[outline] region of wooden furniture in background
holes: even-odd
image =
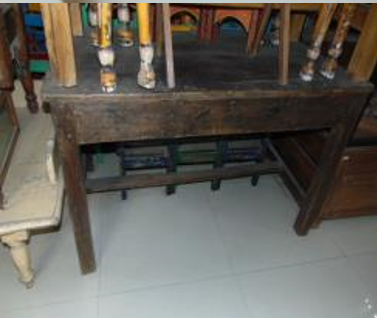
[[[335,168],[334,182],[327,193],[325,203],[322,208],[318,222],[325,219],[377,214],[377,119],[374,112],[367,109],[376,107],[376,99],[373,98],[357,127]],[[290,172],[291,178],[285,177],[284,180],[300,206],[304,197],[302,193],[308,188],[310,180],[318,169],[318,165],[327,135],[315,133],[305,134],[292,134],[274,140],[274,144],[285,161]],[[353,29],[361,32],[348,64],[348,72],[355,82],[364,82],[370,80],[373,71],[375,72],[377,60],[377,43],[376,39],[377,29],[377,5],[372,4],[366,12],[366,5],[358,6],[352,25]],[[364,17],[364,21],[361,21],[360,16]]]
[[[34,91],[33,79],[29,70],[29,61],[27,53],[26,43],[25,28],[21,9],[19,4],[1,4],[0,7],[0,90],[12,91],[14,87],[14,68],[13,61],[15,62],[17,73],[25,92],[25,97],[29,110],[34,113],[38,111],[38,105],[37,98]]]
[[[19,125],[16,112],[12,98],[12,92],[14,88],[15,72],[15,68],[24,89],[27,106],[30,112],[34,113],[38,111],[38,107],[37,98],[34,91],[33,82],[29,69],[29,64],[26,47],[26,42],[23,18],[19,4],[2,4],[0,7],[0,210],[4,205],[4,199],[2,190],[5,178],[11,161],[13,150],[15,146],[19,132]]]
[[[74,54],[73,39],[72,37],[73,33],[69,8],[67,4],[62,4],[50,5],[46,4],[41,6],[45,33],[51,67],[54,74],[58,80],[59,84],[68,87],[75,86],[77,83],[76,67]],[[75,4],[70,4],[70,6],[75,6]]]

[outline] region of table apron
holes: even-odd
[[[330,96],[292,97],[273,98],[202,100],[157,100],[146,103],[141,99],[123,103],[102,103],[94,105],[80,104],[70,105],[73,113],[77,142],[81,144],[88,144],[102,142],[180,138],[187,137],[250,134],[256,133],[293,131],[328,128],[346,120],[352,107],[358,107],[362,111],[362,105],[357,97],[331,95]]]

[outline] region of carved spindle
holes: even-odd
[[[89,23],[92,29],[90,33],[91,43],[92,45],[97,47],[99,45],[99,41],[98,36],[99,35],[98,28],[98,10],[97,3],[91,3],[89,6]]]
[[[151,42],[151,37],[149,15],[149,3],[137,3],[137,9],[139,29],[139,42],[140,58],[141,62],[137,80],[138,84],[142,87],[147,89],[151,89],[155,88],[156,81],[155,78],[155,74],[152,63],[154,55],[154,50],[153,46]]]
[[[319,16],[316,22],[311,47],[308,49],[307,54],[308,61],[306,63],[302,68],[300,72],[300,76],[302,80],[308,82],[312,81],[314,75],[315,69],[315,64],[319,57],[321,53],[321,47],[325,38],[327,31],[329,27],[334,13],[337,7],[337,4],[331,3],[323,3]]]
[[[131,20],[130,11],[129,7],[127,3],[119,3],[118,6],[117,12],[119,23],[120,21],[120,26],[117,33],[118,41],[119,45],[123,47],[129,47],[133,46],[134,42],[133,39],[133,35],[130,24]]]
[[[99,48],[98,55],[101,66],[101,77],[100,75],[102,89],[105,93],[110,93],[116,90],[116,74],[114,68],[115,54],[112,45],[112,3],[98,3],[99,30]]]
[[[335,73],[338,63],[337,61],[340,56],[342,52],[342,48],[343,44],[346,39],[351,24],[351,20],[355,12],[357,4],[345,3],[343,6],[340,18],[337,27],[336,32],[334,37],[330,48],[328,52],[328,56],[324,62],[320,71],[320,74],[330,80],[335,77]]]

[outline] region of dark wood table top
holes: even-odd
[[[97,50],[88,44],[88,38],[76,38],[76,56],[78,75],[78,86],[70,88],[59,87],[49,74],[44,82],[43,95],[46,100],[88,98],[94,102],[98,99],[111,98],[160,95],[161,93],[164,97],[191,94],[207,94],[212,91],[223,92],[247,91],[252,94],[265,90],[267,94],[273,91],[290,91],[299,94],[303,92],[309,93],[317,92],[321,93],[345,90],[352,91],[370,90],[372,85],[364,83],[355,83],[342,68],[338,69],[336,78],[332,81],[327,80],[317,74],[313,82],[305,83],[299,77],[299,71],[305,59],[306,53],[306,46],[299,44],[292,44],[290,64],[290,84],[283,87],[278,84],[278,51],[276,47],[263,47],[256,57],[248,56],[245,52],[246,38],[224,36],[215,44],[198,44],[194,36],[189,36],[174,38],[174,49],[176,80],[176,89],[168,90],[165,83],[165,66],[163,58],[155,58],[154,65],[157,77],[157,87],[153,90],[146,90],[139,87],[136,82],[139,65],[139,59],[137,46],[130,49],[116,48],[116,68],[118,79],[118,86],[115,93],[107,94],[101,92],[99,77],[100,67],[97,56]]]

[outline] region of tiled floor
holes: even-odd
[[[375,318],[377,311],[377,217],[371,217],[325,222],[319,229],[311,231],[307,237],[296,237],[292,227],[298,208],[276,177],[262,177],[257,188],[250,187],[250,179],[226,181],[218,192],[210,192],[209,183],[178,187],[176,195],[166,197],[162,188],[129,191],[128,201],[121,201],[119,193],[89,195],[89,201],[98,268],[96,273],[86,276],[80,276],[69,216],[65,213],[60,232],[33,236],[31,243],[33,261],[37,274],[36,286],[28,291],[16,280],[13,267],[5,249],[0,248],[0,318],[58,318],[62,317],[81,318],[171,318],[229,318]],[[111,162],[111,158],[107,158],[96,173],[103,173],[116,168]]]

